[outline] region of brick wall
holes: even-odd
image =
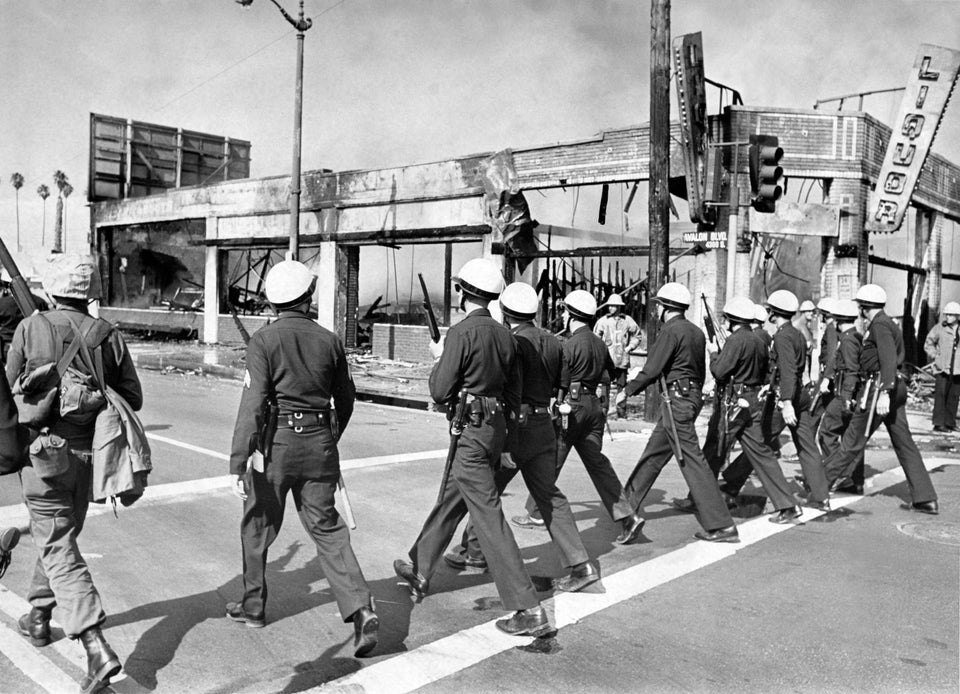
[[[372,352],[374,356],[400,361],[417,362],[427,362],[432,360],[428,347],[430,342],[429,331],[426,326],[416,326],[375,323],[373,327],[371,343]],[[445,334],[448,328],[440,327],[441,334]]]

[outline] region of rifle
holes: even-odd
[[[865,390],[862,402],[862,406],[866,405],[869,397],[869,408],[867,421],[866,425],[865,436],[869,438],[871,431],[872,422],[874,417],[879,396],[881,391],[880,386],[881,377],[879,373],[868,382],[868,386]]]
[[[20,311],[24,317],[30,316],[38,310],[32,294],[30,293],[28,285],[21,275],[19,270],[13,258],[9,252],[4,242],[0,238],[0,262],[10,275],[11,292]]]
[[[727,410],[727,388],[717,383],[715,395],[715,408],[719,411],[718,430],[718,450],[723,451],[726,458],[730,416]],[[704,293],[700,293],[704,309],[703,323],[708,336],[711,342],[715,342],[722,349],[725,343],[726,335],[719,326]]]
[[[659,376],[659,383],[661,391],[661,397],[665,406],[665,412],[669,427],[667,432],[679,464],[683,465],[684,461],[680,445],[679,436],[677,431],[673,414],[672,405],[664,376]]]
[[[436,316],[433,310],[432,305],[426,285],[422,273],[418,273],[418,275],[424,299],[423,304],[427,318],[431,341],[438,344],[441,336]]]
[[[438,506],[443,498],[445,488],[447,484],[451,470],[453,460],[456,452],[459,439],[464,429],[464,419],[466,408],[466,401],[468,393],[461,390],[450,426],[450,441],[449,446],[437,499]]]

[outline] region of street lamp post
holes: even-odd
[[[297,260],[299,255],[299,226],[301,183],[302,110],[304,33],[312,26],[312,19],[304,17],[304,0],[299,0],[299,14],[296,20],[279,4],[278,0],[271,0],[285,18],[297,31],[297,50],[293,146],[290,199],[289,255],[291,260]],[[249,6],[253,0],[236,0],[242,6]]]

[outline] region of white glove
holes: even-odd
[[[430,342],[429,349],[431,354],[435,360],[438,360],[442,354],[444,349],[445,339],[445,335],[441,335],[439,342]]]

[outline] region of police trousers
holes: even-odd
[[[705,530],[712,531],[733,526],[733,519],[720,493],[716,478],[704,459],[695,427],[696,419],[703,405],[702,394],[699,388],[691,388],[684,395],[670,387],[670,399],[679,445],[683,458],[680,468],[695,503],[698,520]],[[661,403],[659,419],[639,460],[624,486],[620,499],[620,509],[614,520],[620,520],[638,511],[666,463],[675,455],[665,403]]]
[[[524,424],[519,425],[518,448],[512,455],[516,468],[499,468],[495,474],[495,485],[501,494],[513,478],[520,473],[558,551],[563,567],[571,568],[589,560],[577,527],[568,500],[556,485],[556,460],[557,450],[556,433],[550,413],[530,414]],[[471,558],[480,560],[483,556],[472,522],[466,527],[461,545],[461,551]]]
[[[505,609],[513,611],[533,608],[539,604],[536,591],[527,573],[520,550],[503,514],[494,472],[504,445],[506,430],[503,412],[497,412],[477,426],[467,424],[457,444],[449,475],[438,502],[431,510],[419,535],[409,553],[415,569],[429,581],[434,573],[459,524],[469,511],[479,543]]]
[[[606,421],[606,416],[599,399],[593,393],[583,393],[579,402],[570,402],[572,410],[568,416],[568,427],[566,432],[561,432],[558,442],[556,465],[556,476],[558,477],[572,447],[577,451],[600,497],[601,502],[612,520],[623,516],[616,508],[622,491],[622,485],[608,458],[601,452]],[[526,510],[532,518],[541,518],[536,502],[532,497],[527,497]]]
[[[829,487],[824,468],[823,461],[816,437],[818,419],[808,411],[811,401],[808,392],[804,391],[794,404],[794,410],[797,416],[797,424],[789,428],[792,439],[796,449],[803,474],[810,489],[810,500],[821,502],[829,499]],[[777,446],[779,435],[787,427],[780,410],[773,398],[769,398],[765,407],[763,424],[766,443],[771,449]],[[725,487],[732,493],[738,492],[745,483],[750,474],[751,464],[742,453],[724,472]],[[781,470],[779,477],[783,477]]]
[[[24,467],[20,473],[23,495],[29,514],[31,536],[39,554],[27,596],[32,607],[48,612],[58,605],[58,618],[69,638],[76,638],[87,629],[101,625],[106,620],[100,597],[77,543],[88,510],[92,471],[89,457],[75,454],[72,450],[68,453],[69,464],[63,473],[51,478],[41,478],[32,466]],[[77,446],[77,450],[90,449],[88,440],[85,446]]]
[[[825,462],[828,479],[832,482],[851,475],[865,449],[869,437],[883,424],[887,430],[899,463],[904,470],[914,504],[938,499],[921,455],[912,437],[906,418],[907,389],[903,379],[899,378],[890,399],[890,410],[885,418],[875,414],[867,432],[868,411],[858,412],[852,415],[849,425],[843,435],[840,446]]]
[[[840,446],[842,437],[848,427],[853,415],[844,405],[840,397],[833,397],[826,406],[820,422],[818,433],[818,440],[824,461],[828,460]],[[856,464],[850,474],[851,480],[854,484],[862,485],[864,481],[864,453],[861,451]],[[829,475],[825,465],[825,470],[828,474],[828,482],[832,482]]]
[[[291,492],[302,525],[316,545],[321,569],[337,602],[342,619],[348,622],[359,608],[370,605],[370,592],[350,543],[349,530],[334,506],[334,494],[339,476],[339,466],[332,467],[317,478],[303,477],[304,461],[317,450],[329,445],[332,438],[328,428],[321,431],[307,431],[299,434],[290,429],[279,429],[274,437],[271,457],[263,473],[251,471],[248,497],[244,503],[241,530],[244,587],[243,606],[246,613],[259,617],[264,615],[269,591],[265,577],[268,552],[282,526],[287,495]]]

